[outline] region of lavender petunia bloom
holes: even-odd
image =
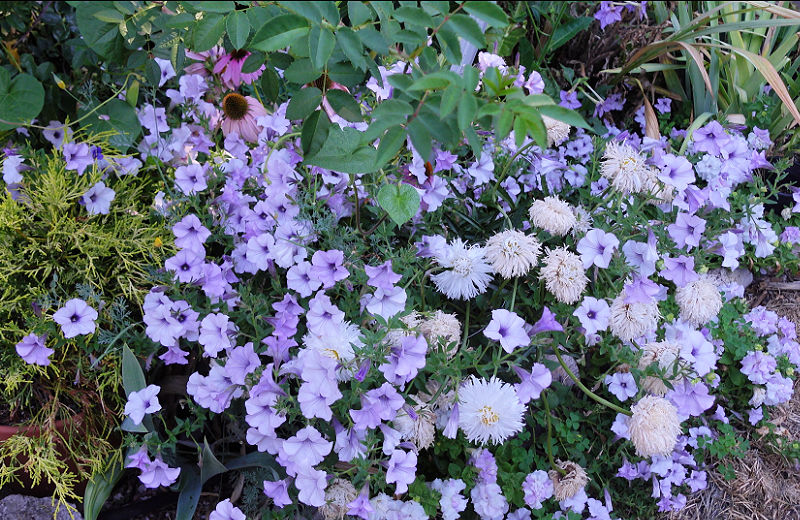
[[[21,341],[16,344],[16,350],[18,355],[28,364],[34,364],[42,366],[47,366],[51,363],[49,357],[55,351],[45,346],[46,335],[38,335],[31,333],[24,337]]]
[[[587,269],[593,265],[603,269],[608,267],[612,256],[620,241],[612,234],[599,229],[591,229],[586,234],[577,244],[576,249],[580,253],[584,269]]]
[[[698,247],[706,226],[706,221],[697,215],[690,215],[686,213],[680,212],[677,216],[674,224],[670,224],[667,229],[670,236],[680,248],[684,248],[690,250],[694,247]]]
[[[392,264],[391,260],[387,260],[386,262],[378,266],[374,266],[365,265],[364,268],[368,278],[367,285],[387,291],[391,290],[394,286],[403,277],[392,270]]]
[[[364,295],[362,302],[366,305],[366,309],[373,315],[380,316],[387,320],[393,316],[405,310],[407,296],[405,290],[401,287],[392,287],[387,290],[378,287],[372,295]]]
[[[750,381],[756,384],[765,384],[769,378],[775,371],[777,367],[777,362],[770,354],[759,351],[754,351],[749,353],[742,359],[741,364],[742,365],[741,372],[747,376]]]
[[[175,171],[175,184],[185,195],[192,195],[201,192],[207,188],[206,175],[206,170],[201,164],[194,163],[189,165],[179,166]]]
[[[325,505],[325,489],[327,486],[327,476],[324,471],[316,470],[311,467],[297,474],[295,481],[295,486],[299,489],[298,500],[303,503],[311,506],[318,507]]]
[[[184,249],[180,250],[176,254],[165,261],[165,269],[173,272],[176,279],[182,283],[189,283],[197,281],[203,277],[203,263],[205,255],[205,250],[201,248],[200,250]]]
[[[219,503],[218,503],[214,511],[210,515],[208,520],[246,520],[245,514],[231,503],[230,499],[226,499]],[[167,60],[163,60],[168,62]]]
[[[76,170],[80,176],[85,172],[86,168],[93,164],[94,160],[92,152],[86,143],[75,143],[73,142],[64,144],[63,149],[64,156],[66,163],[66,168],[69,170]]]
[[[125,466],[127,468],[134,468],[143,471],[152,463],[148,455],[147,445],[142,445],[137,451],[130,454],[127,457],[129,461]]]
[[[560,98],[559,105],[566,108],[575,110],[580,108],[582,104],[578,100],[578,96],[577,91],[567,91],[561,90],[559,94]]]
[[[716,367],[717,357],[712,343],[708,341],[702,333],[696,330],[692,330],[683,335],[682,341],[682,347],[680,353],[681,358],[693,364],[695,372],[701,377],[707,374]]]
[[[386,480],[387,484],[396,483],[396,493],[400,494],[408,492],[408,484],[411,484],[416,478],[417,455],[413,452],[407,452],[400,450],[394,450],[391,455],[386,473]]]
[[[289,268],[286,275],[287,287],[297,292],[302,297],[308,297],[321,287],[321,281],[311,278],[310,274],[311,270],[311,263],[306,261],[302,261]]]
[[[264,481],[263,486],[265,495],[273,500],[273,502],[276,507],[281,508],[292,503],[292,500],[289,495],[288,492],[289,479],[282,479],[284,480],[272,481]]]
[[[538,334],[544,332],[556,331],[559,332],[563,331],[563,326],[557,321],[554,313],[546,306],[544,305],[541,318],[531,327],[529,333],[532,334]]]
[[[228,331],[230,323],[229,317],[221,313],[211,313],[201,320],[198,342],[204,347],[204,351],[207,356],[215,358],[221,350],[231,347],[231,341],[228,335]]]
[[[362,408],[359,410],[350,410],[349,413],[354,422],[354,428],[358,430],[374,429],[379,425],[381,421],[389,421],[394,419],[398,410],[405,404],[405,400],[390,383],[386,382],[381,387],[369,391],[361,397]]]
[[[180,472],[180,468],[171,468],[158,456],[144,469],[139,477],[139,479],[145,487],[150,489],[157,488],[161,486],[168,486],[174,483],[177,479]]]
[[[97,311],[91,307],[82,299],[75,298],[68,301],[53,316],[53,320],[60,325],[65,338],[68,339],[80,335],[85,335],[93,333],[96,328],[95,320],[97,319],[98,315]]]
[[[636,303],[648,303],[659,297],[662,293],[662,289],[666,292],[666,288],[644,277],[638,276],[634,276],[632,281],[625,284],[623,290],[625,294],[624,302],[627,304]]]
[[[301,471],[311,469],[315,465],[320,463],[332,451],[333,443],[327,440],[312,426],[306,426],[281,444],[278,454],[277,461],[286,468],[288,474],[295,476]]]
[[[331,250],[327,251],[316,251],[312,257],[310,273],[313,279],[320,281],[324,289],[332,288],[338,281],[346,279],[349,275],[348,270],[343,266],[344,256],[343,252],[339,250]]]
[[[521,379],[521,383],[515,384],[515,390],[522,404],[527,404],[530,400],[539,398],[543,390],[549,387],[552,382],[552,373],[546,366],[540,363],[534,363],[529,372],[518,366],[514,366],[513,368],[517,375]]]
[[[662,277],[675,283],[677,287],[682,287],[695,280],[699,279],[699,275],[694,270],[694,258],[688,257],[682,255],[676,258],[664,257],[664,267],[659,273]]]
[[[600,331],[606,330],[609,324],[610,312],[610,308],[608,304],[605,300],[586,296],[583,300],[580,306],[574,311],[573,315],[577,317],[585,331],[586,336],[594,334]]]
[[[712,155],[719,156],[723,148],[728,144],[730,137],[720,123],[716,121],[712,121],[706,125],[696,130],[692,135],[692,139],[695,150],[702,152],[706,152]]]
[[[499,341],[502,347],[508,354],[518,347],[529,345],[531,340],[525,330],[525,321],[515,313],[504,309],[492,310],[492,320],[484,330],[484,335],[489,338]]]
[[[682,382],[675,385],[674,389],[668,392],[667,398],[673,402],[677,408],[679,416],[685,418],[691,416],[699,416],[713,405],[715,397],[709,394],[708,386],[702,382],[694,384],[689,379],[684,379]]]
[[[554,493],[554,485],[547,472],[540,470],[536,470],[527,476],[522,485],[522,489],[524,493],[524,498],[525,502],[531,509],[536,510],[542,508],[542,502],[552,497]]]
[[[192,213],[184,217],[172,227],[172,231],[175,237],[175,244],[178,248],[195,250],[196,251],[203,250],[203,245],[212,233],[203,225],[198,217]]]
[[[232,349],[228,355],[225,367],[226,374],[233,384],[245,385],[246,376],[254,372],[261,364],[259,357],[255,352],[252,342],[248,342],[243,346],[239,346]]]
[[[622,13],[625,6],[619,5],[615,5],[615,3],[610,1],[600,1],[600,7],[593,17],[600,22],[601,29],[605,29],[609,25],[622,20]]]
[[[10,185],[22,183],[23,177],[20,172],[26,167],[23,165],[24,157],[16,155],[10,155],[3,160],[3,181]]]
[[[629,240],[622,246],[622,250],[626,258],[627,263],[633,267],[637,268],[641,276],[648,277],[656,272],[656,263],[659,257],[656,245],[656,238],[651,230],[646,243]]]
[[[637,394],[637,388],[635,380],[632,374],[628,372],[619,372],[612,375],[607,375],[604,381],[607,386],[609,391],[618,399],[623,402]]]
[[[414,378],[417,374],[419,369],[423,368],[426,363],[426,357],[428,345],[422,334],[417,336],[407,336],[402,338],[397,346],[393,346],[386,358],[386,362],[377,368],[384,374],[386,380],[397,386],[403,386]]]
[[[105,186],[104,182],[98,182],[93,186],[82,196],[81,201],[90,214],[109,214],[110,210],[110,205],[115,197],[115,191]]]
[[[356,499],[347,504],[348,510],[347,515],[360,517],[365,520],[369,519],[371,514],[375,511],[370,502],[369,497],[367,493],[360,493]]]
[[[658,178],[663,182],[674,187],[679,191],[684,191],[691,184],[695,183],[695,176],[692,164],[684,156],[676,156],[672,154],[663,154],[660,158],[658,164],[660,171]]]
[[[158,400],[157,396],[160,391],[160,387],[156,385],[150,385],[140,391],[132,392],[128,397],[128,401],[125,406],[124,413],[137,425],[141,424],[145,414],[151,414],[161,410],[161,406]]]

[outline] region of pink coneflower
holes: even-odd
[[[215,64],[213,70],[215,74],[221,74],[221,78],[226,87],[233,89],[238,88],[242,82],[249,84],[258,79],[265,69],[264,65],[255,71],[250,73],[242,73],[242,68],[245,62],[251,53],[244,50],[235,50],[222,56]]]
[[[243,96],[237,93],[229,93],[223,98],[222,105],[222,110],[225,116],[221,125],[223,133],[226,136],[235,131],[244,140],[250,142],[257,142],[259,134],[262,129],[256,122],[257,118],[267,115],[265,108],[254,98],[249,96]]]

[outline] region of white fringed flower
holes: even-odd
[[[703,325],[712,319],[717,316],[722,306],[722,297],[716,285],[706,277],[702,277],[682,287],[677,289],[675,297],[680,309],[680,317],[685,320],[696,326]]]
[[[656,329],[660,315],[659,309],[656,301],[645,302],[625,303],[625,293],[623,292],[613,301],[610,310],[609,328],[613,335],[624,341],[631,341],[643,335]]]
[[[563,122],[549,117],[545,115],[541,115],[542,119],[546,127],[548,148],[554,145],[558,146],[569,138],[571,127],[569,124]]]
[[[529,215],[532,225],[545,230],[553,235],[562,236],[568,233],[576,224],[576,217],[573,208],[568,204],[555,196],[549,196],[541,200],[535,200],[529,210]]]
[[[324,335],[308,333],[303,336],[303,342],[306,347],[319,351],[321,354],[334,359],[342,364],[346,364],[355,358],[354,346],[359,348],[365,346],[360,335],[360,330],[358,326],[352,323],[346,321],[326,328]]]
[[[525,275],[536,265],[541,248],[541,244],[535,238],[517,230],[506,230],[492,236],[487,242],[485,249],[486,257],[496,273],[507,279]]]
[[[681,429],[676,407],[664,397],[646,396],[630,408],[633,415],[629,418],[628,427],[629,434],[639,456],[648,457],[656,455],[669,456],[677,442]]]
[[[676,362],[680,363],[679,357],[681,348],[678,344],[667,341],[660,342],[651,342],[646,344],[642,349],[642,355],[639,361],[638,368],[643,371],[652,364],[657,363],[660,369],[668,376],[672,374]],[[641,382],[642,388],[653,395],[665,396],[669,389],[662,378],[655,376],[646,376]],[[674,385],[679,381],[680,377],[668,380]]]
[[[458,389],[459,425],[469,441],[484,444],[490,441],[494,444],[501,444],[508,438],[522,430],[525,407],[520,401],[513,386],[494,377],[490,380],[480,379],[473,376]]]
[[[430,345],[434,346],[440,344],[449,346],[446,352],[449,359],[457,353],[461,336],[461,325],[458,319],[455,315],[442,312],[441,310],[437,310],[433,316],[421,322],[418,328]]]
[[[615,141],[610,141],[606,146],[600,173],[608,179],[614,188],[624,193],[642,193],[650,190],[655,184],[655,174],[646,163],[646,158],[628,144]]]
[[[438,290],[443,293],[449,298],[456,299],[470,299],[479,294],[484,292],[492,278],[492,267],[486,262],[484,248],[476,246],[469,247],[460,239],[456,239],[436,257],[438,264],[448,270],[431,277]]]
[[[350,481],[343,479],[334,479],[327,487],[325,491],[325,504],[318,509],[325,520],[343,519],[346,516],[349,509],[348,504],[357,498],[357,491]]]
[[[586,485],[589,479],[585,470],[577,463],[570,461],[558,461],[557,466],[566,472],[562,475],[559,471],[554,470],[550,470],[548,474],[553,482],[554,490],[554,497],[559,501],[565,500],[571,498],[581,491]]]
[[[544,259],[544,264],[540,271],[540,278],[544,280],[546,287],[560,302],[572,304],[578,301],[588,282],[581,258],[563,247],[548,251]]]

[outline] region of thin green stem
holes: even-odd
[[[518,286],[518,277],[515,277],[514,280],[509,310],[513,312],[514,308],[516,295]]]
[[[463,349],[465,349],[468,336],[469,325],[470,313],[470,305],[471,301],[467,300],[464,323],[464,327],[462,336],[461,347]]]
[[[546,450],[551,467],[562,475],[566,475],[566,471],[555,464],[554,458],[552,452],[552,435],[551,412],[546,392],[541,396],[544,403],[547,422],[547,435]]]
[[[621,407],[597,395],[586,387],[573,373],[567,366],[563,360],[559,351],[557,346],[553,349],[561,366],[573,382],[589,397],[599,403],[613,410],[626,415],[631,416],[632,412]]]

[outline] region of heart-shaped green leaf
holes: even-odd
[[[418,210],[420,205],[420,198],[419,194],[414,187],[408,184],[400,183],[402,184],[387,184],[381,187],[377,195],[377,199],[381,207],[386,210],[392,220],[399,226],[403,224],[412,218]]]
[[[29,74],[18,74],[12,78],[10,73],[4,68],[0,68],[0,130],[6,130],[14,128],[35,118],[42,109],[44,100],[44,90],[40,82]]]

